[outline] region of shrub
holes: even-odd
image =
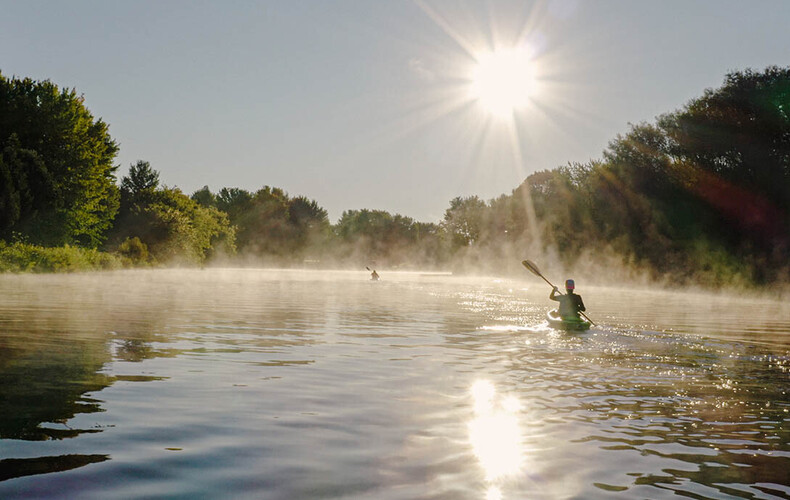
[[[115,269],[122,267],[122,261],[119,257],[93,249],[86,249],[67,245],[62,247],[43,247],[20,242],[9,244],[0,240],[0,272],[68,272]]]
[[[116,253],[119,255],[131,265],[141,265],[149,263],[149,254],[147,245],[140,240],[140,238],[135,236],[135,237],[125,239],[119,246]]]

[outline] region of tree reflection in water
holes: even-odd
[[[101,411],[100,402],[86,396],[87,393],[100,391],[112,383],[112,379],[99,371],[109,359],[105,344],[75,338],[69,342],[54,342],[33,333],[19,331],[19,335],[5,335],[0,365],[0,438],[27,440],[33,441],[74,437],[84,432],[99,432],[94,429],[83,430],[69,428],[65,423],[77,414]]]
[[[130,322],[127,317],[114,323],[123,326],[124,331],[111,331],[102,327],[119,315],[118,311],[101,307],[102,301],[88,292],[89,299],[81,299],[72,292],[64,292],[57,285],[27,289],[4,283],[14,290],[2,290],[7,300],[0,309],[0,440],[38,441],[61,440],[103,431],[103,426],[74,424],[76,416],[104,411],[103,401],[95,396],[118,380],[135,381],[153,380],[158,378],[114,376],[107,374],[105,368],[114,360],[137,362],[155,357],[175,355],[170,352],[162,352],[151,347],[167,313],[162,308],[152,307],[135,316],[144,318]],[[0,461],[0,481],[29,476],[66,471],[109,460],[110,454],[69,454],[23,458],[12,457],[16,450],[10,446],[5,448]]]
[[[31,441],[71,438],[84,433],[102,432],[100,429],[74,429],[66,424],[78,414],[102,412],[101,401],[90,396],[112,385],[117,379],[104,373],[102,369],[115,358],[133,362],[156,357],[176,355],[169,351],[161,352],[151,346],[162,323],[156,311],[148,311],[148,319],[128,324],[126,331],[109,332],[99,329],[96,325],[104,324],[95,316],[101,311],[93,310],[77,314],[65,314],[60,310],[41,303],[19,311],[0,311],[0,328],[3,328],[0,351],[0,439],[15,439]]]
[[[102,462],[110,459],[109,455],[62,455],[60,456],[53,456],[24,459],[8,459],[0,460],[0,481],[3,481],[20,477],[57,472],[61,472],[78,468],[89,464]]]

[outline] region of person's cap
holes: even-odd
[[[570,279],[567,279],[565,283],[565,288],[568,290],[572,290],[576,287],[575,286],[574,280]]]

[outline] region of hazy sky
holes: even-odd
[[[790,1],[639,0],[465,1],[445,0],[115,1],[0,0],[0,70],[4,75],[48,79],[62,87],[76,88],[94,115],[109,123],[111,136],[120,143],[118,178],[138,159],[148,160],[164,182],[189,194],[207,184],[215,192],[224,186],[255,190],[266,184],[314,199],[328,210],[333,223],[345,209],[381,209],[429,222],[439,222],[452,197],[476,194],[487,199],[511,192],[531,172],[600,157],[608,142],[629,126],[677,109],[708,88],[720,86],[727,71],[790,65]],[[527,51],[534,86],[527,103],[508,116],[493,114],[470,95],[470,78],[481,53],[516,46]]]

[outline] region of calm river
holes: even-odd
[[[550,287],[527,272],[510,281],[382,272],[382,282],[369,282],[367,272],[232,270],[128,271],[96,274],[0,276],[0,498],[132,499],[136,498],[365,499],[433,499],[760,498],[790,498],[790,307],[769,299],[605,289],[576,284],[597,327],[579,335],[551,331],[544,322]]]

